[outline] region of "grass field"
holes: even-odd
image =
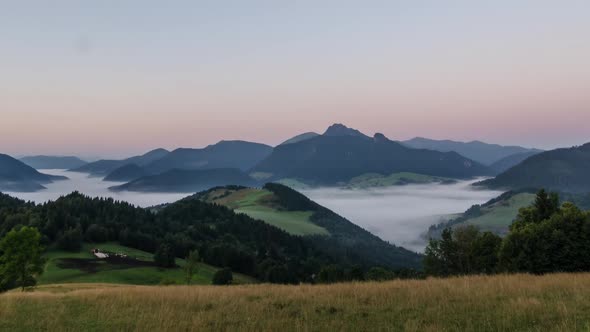
[[[273,199],[274,195],[271,191],[249,188],[235,191],[230,191],[223,189],[210,193],[208,201],[228,206],[236,212],[245,214],[255,219],[258,219],[284,230],[290,234],[303,236],[308,235],[327,235],[330,233],[325,229],[316,225],[309,220],[313,213],[309,211],[287,211],[280,208]]]
[[[589,331],[590,324],[590,274],[556,274],[541,276],[522,275],[500,276],[484,276],[377,283],[353,283],[319,286],[303,285],[299,286],[255,285],[222,287],[208,286],[171,286],[67,285],[43,286],[32,292],[23,293],[15,291],[0,295],[0,330],[13,331],[41,330],[46,331],[200,331],[212,330],[221,331]]]
[[[534,202],[535,196],[534,194],[526,193],[521,193],[513,196],[508,200],[499,202],[489,207],[482,209],[484,213],[482,216],[468,220],[464,223],[477,226],[483,231],[490,231],[501,234],[506,233],[509,227],[518,214],[519,209],[530,205]]]
[[[113,243],[93,245],[85,244],[80,252],[76,253],[54,250],[50,250],[45,256],[48,260],[45,267],[45,271],[39,279],[39,284],[78,283],[104,283],[146,285],[156,285],[164,280],[173,281],[179,284],[185,283],[182,267],[185,263],[183,259],[177,259],[178,268],[168,269],[159,268],[151,264],[153,255],[142,251],[126,247]],[[128,256],[138,260],[139,264],[111,264],[104,260],[96,260],[90,252],[91,248],[97,248],[103,251],[128,254]],[[196,284],[211,284],[212,277],[218,269],[205,264],[200,264],[198,272],[194,277],[192,282]],[[256,281],[251,278],[234,273],[235,283],[250,283]]]
[[[455,180],[445,178],[406,172],[399,173],[395,173],[387,176],[375,173],[370,173],[361,175],[350,180],[348,184],[345,187],[352,189],[364,189],[374,187],[383,187],[408,184],[423,184],[439,182],[450,182]]]

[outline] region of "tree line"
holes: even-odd
[[[442,276],[523,272],[538,274],[556,272],[575,272],[590,271],[590,212],[584,212],[571,202],[560,203],[558,193],[548,193],[543,189],[537,193],[533,206],[521,209],[507,236],[503,238],[489,232],[481,232],[473,226],[446,228],[442,233],[440,240],[431,239],[425,251],[424,264],[424,271],[427,275]]]

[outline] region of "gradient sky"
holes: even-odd
[[[590,141],[590,1],[507,0],[503,1],[321,1],[148,1],[103,0],[99,1],[18,1],[0,2],[0,152],[17,155],[36,154],[77,154],[87,156],[119,156],[142,152],[152,148],[200,147],[224,139],[242,139],[274,144],[304,131],[322,131],[333,122],[341,122],[370,134],[379,131],[396,140],[417,136],[482,141],[549,148],[575,145]]]

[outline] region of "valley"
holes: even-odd
[[[383,239],[397,245],[419,252],[424,249],[426,242],[421,235],[425,233],[431,225],[436,224],[446,215],[463,212],[474,204],[481,204],[499,195],[502,192],[491,190],[473,190],[470,186],[473,180],[447,184],[438,183],[422,184],[409,184],[401,186],[362,189],[320,188],[313,189],[307,188],[299,189],[302,193]],[[12,196],[40,203],[56,199],[77,190],[92,197],[110,197],[142,207],[148,207],[177,201],[187,196],[187,193],[177,192],[163,193],[112,191],[108,188],[118,183],[102,181],[99,177],[89,176],[85,173],[71,172],[63,170],[42,170],[47,174],[66,176],[69,180],[56,182],[46,185],[46,190],[30,193],[5,192]],[[325,234],[325,230],[309,222],[310,212],[275,211],[264,204],[259,204],[260,199],[264,199],[264,193],[255,191],[243,197],[231,197],[221,201],[233,201],[229,206],[237,212],[245,213],[256,219],[261,219],[292,232],[296,235]],[[221,202],[213,198],[212,202]]]

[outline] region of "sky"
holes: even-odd
[[[100,0],[0,1],[0,152],[16,155],[43,154],[75,154],[85,156],[122,156],[143,152],[153,148],[201,147],[225,139],[241,139],[275,145],[299,133],[310,131],[323,132],[329,124],[340,122],[369,134],[379,132],[399,141],[417,136],[468,141],[472,140],[546,148],[577,145],[590,141],[590,1],[499,0],[495,1],[443,1],[437,0],[391,1],[305,1],[202,1]]]

